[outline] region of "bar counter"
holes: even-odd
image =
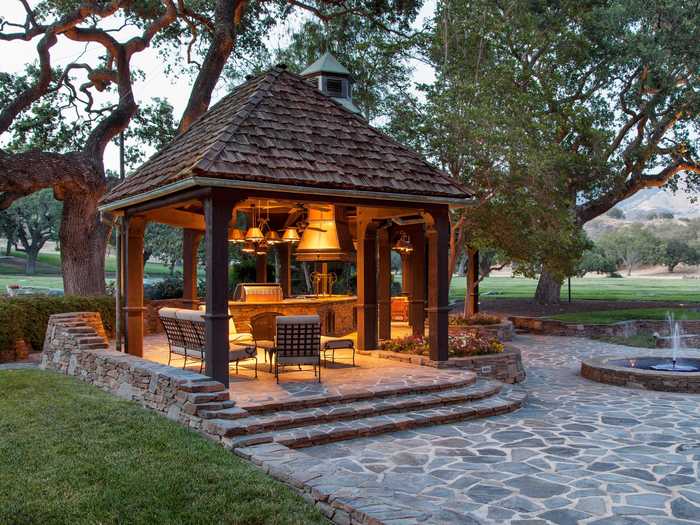
[[[229,310],[235,322],[248,322],[254,315],[265,312],[276,312],[282,315],[320,315],[322,331],[323,335],[344,335],[355,331],[354,307],[357,300],[357,296],[341,295],[329,295],[327,296],[310,296],[292,297],[276,301],[229,301]]]

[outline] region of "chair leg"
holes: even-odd
[[[275,365],[275,375],[277,384],[279,384],[279,364],[276,360]],[[272,367],[272,364],[271,365]]]
[[[321,383],[321,368],[320,357],[319,355],[318,372],[318,382]]]
[[[257,356],[253,359],[255,359],[255,369],[254,367],[255,373],[255,378],[259,377],[258,376],[258,372],[257,370],[258,364],[258,360]]]
[[[236,375],[238,375],[239,367],[239,362],[237,359],[236,364]]]
[[[172,355],[172,351],[169,351],[168,367],[169,365],[170,367]]]

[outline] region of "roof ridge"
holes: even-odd
[[[277,66],[276,66],[259,76],[265,77],[260,82],[266,82],[265,86],[253,93],[241,110],[241,116],[226,126],[217,139],[200,157],[196,162],[191,165],[190,169],[206,171],[216,160],[226,144],[226,139],[229,139],[248,118],[261,102],[269,93],[274,82],[285,69]]]

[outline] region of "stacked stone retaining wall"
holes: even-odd
[[[669,329],[667,322],[658,320],[632,320],[603,325],[599,324],[583,324],[565,323],[560,320],[514,316],[510,318],[516,329],[525,330],[536,334],[562,336],[585,337],[611,336],[624,337],[639,335],[651,335],[655,333],[662,335],[668,335]],[[688,334],[700,334],[700,320],[680,320],[683,331]]]
[[[40,367],[76,377],[126,399],[135,401],[145,407],[164,413],[168,417],[196,430],[202,427],[202,420],[198,410],[221,406],[233,405],[223,384],[197,373],[151,362],[138,357],[110,350],[99,313],[91,312],[72,313],[51,315],[48,325]]]

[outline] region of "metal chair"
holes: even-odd
[[[269,353],[270,361],[270,372],[272,372],[272,365],[275,346],[276,328],[276,318],[283,315],[277,312],[264,312],[255,315],[250,318],[251,331],[256,350],[259,348],[264,350],[264,358],[266,363]]]
[[[160,309],[158,313],[162,325],[168,341],[169,353],[168,366],[170,366],[173,353],[184,357],[183,370],[186,366],[187,359],[186,355],[184,338],[177,320],[176,311],[178,309],[165,307]]]
[[[280,366],[293,365],[313,365],[314,375],[318,377],[318,382],[321,383],[320,320],[319,315],[302,315],[298,316],[280,316],[276,318],[275,376],[278,384]]]

